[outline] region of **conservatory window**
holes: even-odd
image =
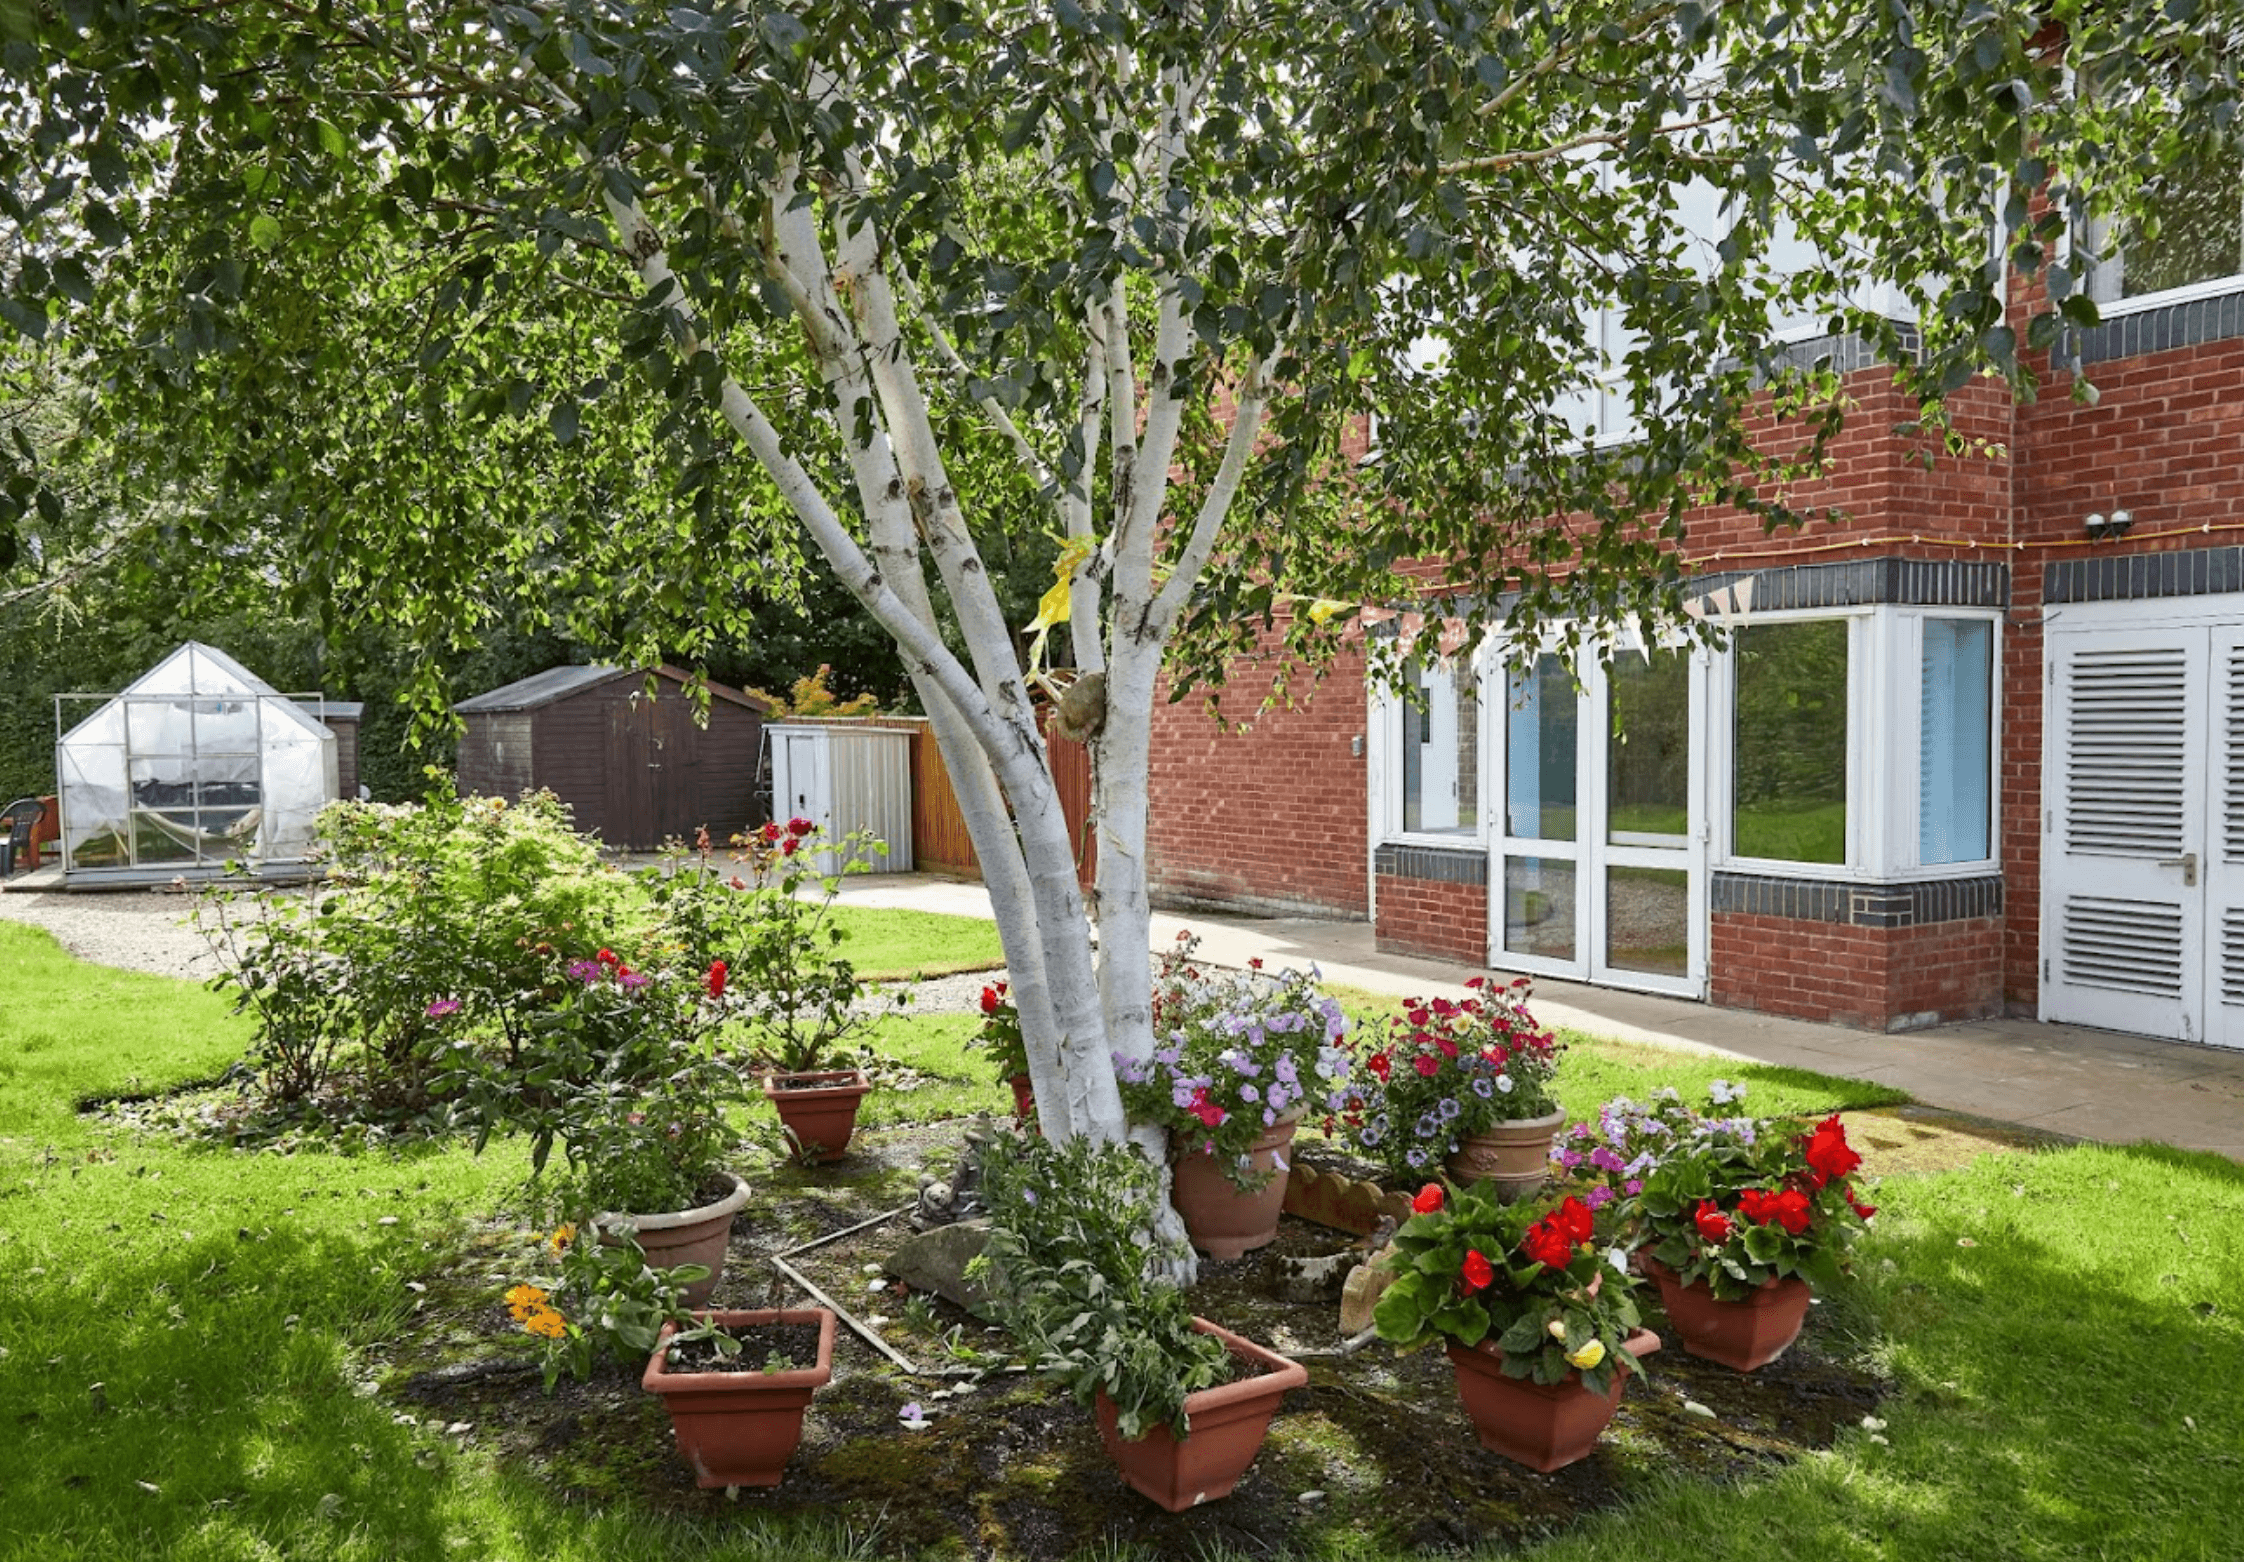
[[[2106,308],[2183,290],[2205,290],[2225,283],[2244,287],[2244,157],[2199,160],[2162,177],[2148,192],[2150,221],[2129,232],[2102,221],[2090,225],[2089,248],[2097,258],[2088,270],[2091,295]]]
[[[1732,851],[1737,857],[1799,863],[1842,864],[1848,860],[1849,758],[1851,623],[1845,617],[1752,625],[1735,635]]]
[[[1478,686],[1467,659],[1452,664],[1429,666],[1414,664],[1406,670],[1404,696],[1394,703],[1400,726],[1400,829],[1406,834],[1474,836],[1479,826],[1479,747]]]

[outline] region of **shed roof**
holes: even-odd
[[[354,722],[363,720],[364,702],[300,699],[295,702],[315,718],[330,721],[341,720]]]
[[[453,709],[462,714],[513,712],[540,708],[619,678],[643,678],[645,673],[610,665],[596,664],[558,667],[525,678],[457,703]],[[711,697],[760,712],[768,709],[764,701],[712,681],[707,684]],[[667,664],[655,670],[658,676],[683,685],[690,676],[682,669]]]

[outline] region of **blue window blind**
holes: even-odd
[[[1919,860],[1924,865],[1985,860],[1990,856],[1993,625],[1985,620],[1925,619],[1920,711]]]

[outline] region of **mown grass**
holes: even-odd
[[[433,1428],[400,1424],[389,1402],[366,1393],[368,1355],[401,1326],[456,1223],[497,1208],[524,1169],[518,1151],[271,1155],[200,1149],[113,1133],[73,1112],[76,1098],[205,1077],[237,1053],[247,1030],[192,984],[121,975],[71,961],[41,933],[0,927],[0,1219],[0,1559],[257,1558],[786,1559],[875,1554],[878,1514],[840,1514],[828,1528],[661,1520],[627,1506],[583,1507]],[[1849,1432],[1835,1450],[1735,1485],[1663,1480],[1529,1555],[1564,1562],[1635,1558],[2235,1558],[2244,1526],[2244,1188],[2244,1167],[2154,1147],[1989,1154],[1961,1172],[1886,1180],[1850,1308],[1876,1321],[1896,1389],[1881,1433]],[[1760,1111],[1869,1104],[1877,1087],[1586,1042],[1570,1055],[1565,1097],[1579,1111],[1607,1094],[1744,1074]],[[872,1109],[924,1120],[973,1103],[1002,1109],[1005,1093],[960,1046],[972,1017],[916,1015],[884,1022],[878,1045],[938,1082]]]
[[[863,979],[885,982],[1000,968],[1005,962],[994,922],[984,919],[905,909],[861,907],[838,903],[829,915],[848,937],[840,949]]]

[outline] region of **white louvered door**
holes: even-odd
[[[2206,877],[2210,793],[2227,789],[2207,786],[2215,701],[2208,676],[2212,632],[2201,627],[2165,630],[2099,629],[2049,635],[2049,660],[2042,907],[2042,1018],[2186,1040],[2205,1039],[2208,958]],[[2244,849],[2244,809],[2239,812],[2239,846]]]
[[[2244,1047],[2244,627],[2222,627],[2211,630],[2211,698],[2219,714],[2212,724],[2214,751],[2207,767],[2212,813],[2204,842],[2207,932],[2203,1040],[2219,1045]]]

